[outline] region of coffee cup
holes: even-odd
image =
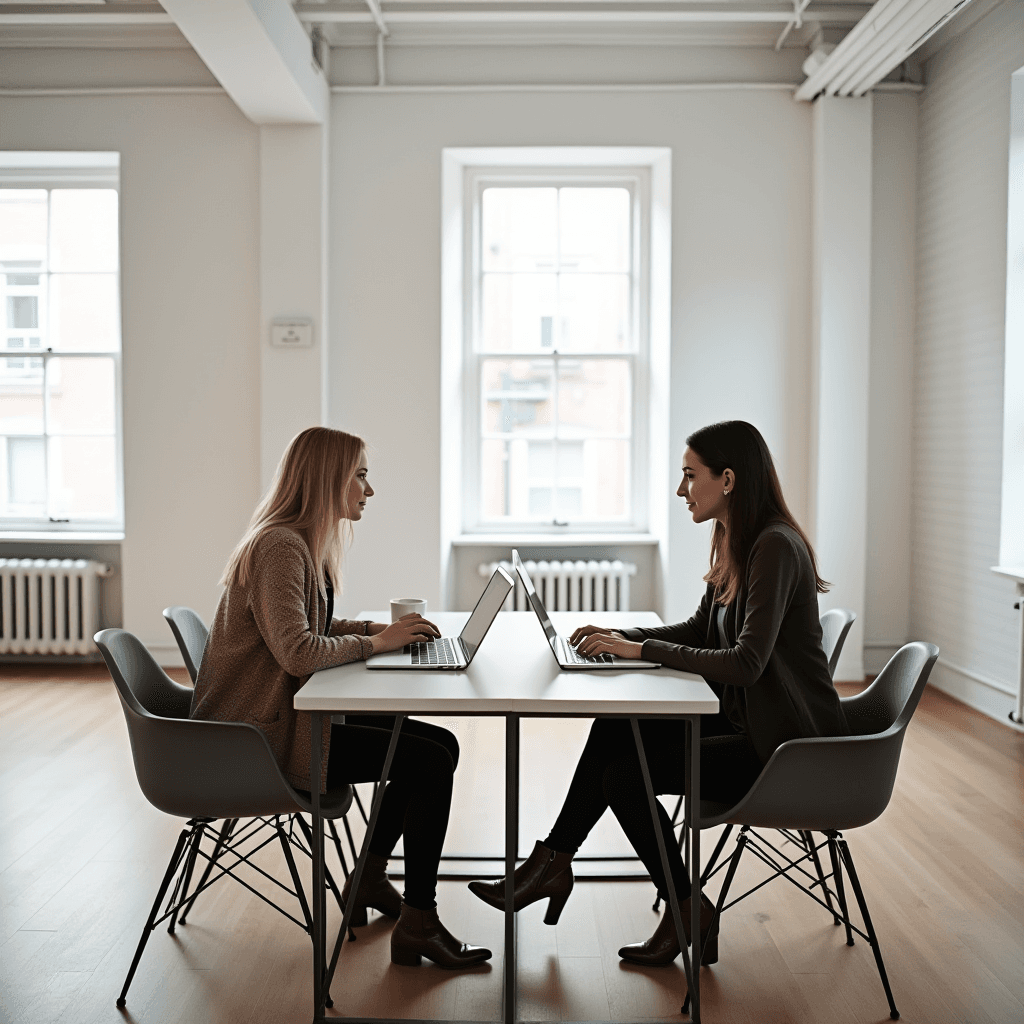
[[[391,617],[392,622],[396,622],[402,617],[408,614],[416,613],[422,616],[426,615],[427,607],[427,603],[426,599],[414,598],[397,598],[390,601]]]

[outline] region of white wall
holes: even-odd
[[[913,351],[915,300],[913,251],[916,227],[917,124],[919,98],[915,95],[875,93],[872,156],[872,257],[867,499],[867,541],[865,582],[864,671],[875,675],[895,651],[910,638],[910,554],[911,536]]]
[[[124,625],[153,647],[173,649],[173,641],[160,613],[167,604],[189,604],[209,619],[219,596],[217,579],[257,500],[259,487],[258,284],[258,132],[224,95],[0,98],[0,147],[12,149],[101,149],[121,152],[123,334],[126,536],[123,546]],[[102,64],[97,56],[85,55],[82,66]],[[36,63],[34,84],[45,82],[45,74]],[[140,64],[137,54],[124,55],[126,65]]]
[[[918,300],[915,358],[914,461],[911,633],[941,646],[940,661],[931,678],[936,685],[1005,721],[1015,691],[1017,634],[1012,583],[988,571],[998,561],[999,549],[1010,75],[1024,64],[1024,2],[1007,0],[936,55],[926,64],[927,87],[921,98],[917,256]]]
[[[806,513],[809,358],[810,107],[796,104],[788,92],[739,91],[682,93],[339,94],[333,98],[331,176],[331,411],[334,425],[360,433],[371,442],[371,477],[378,492],[357,530],[356,543],[349,557],[343,609],[382,607],[398,591],[424,596],[439,608],[439,521],[440,187],[441,149],[447,146],[528,145],[653,145],[673,148],[673,310],[671,465],[665,471],[675,474],[687,432],[720,418],[743,417],[760,426],[778,460],[788,497],[799,518]],[[689,615],[703,589],[709,538],[674,501],[670,523],[671,567],[666,616]]]
[[[362,433],[371,441],[371,475],[379,491],[358,531],[338,612],[381,606],[398,591],[423,593],[438,608],[438,539],[440,154],[445,145],[667,145],[673,147],[673,331],[671,487],[686,433],[718,418],[742,416],[760,425],[776,455],[791,506],[806,523],[809,484],[810,366],[811,112],[784,91],[728,92],[599,92],[334,95],[330,134],[330,396],[333,424]],[[171,651],[160,608],[186,602],[211,617],[219,594],[216,580],[259,495],[259,134],[223,95],[0,98],[0,146],[7,148],[99,148],[123,153],[127,538],[124,545],[124,624],[155,646]],[[872,339],[872,463],[889,452],[887,493],[898,493],[909,442],[896,398],[907,391],[906,299],[913,165],[913,97],[875,97],[875,185],[876,244]],[[453,80],[545,79],[568,62],[579,80],[598,81],[606,67],[625,80],[741,77],[763,81],[796,80],[791,53],[703,48],[595,49],[589,54],[552,46],[494,64],[482,49],[456,47],[442,62]],[[5,51],[0,86],[209,85],[210,75],[190,51],[18,51]],[[890,572],[906,555],[905,524],[876,494],[869,495],[868,640],[903,641],[910,589]],[[703,589],[708,536],[673,499],[670,518],[671,574],[666,616],[688,615]],[[416,82],[438,74],[431,51],[409,48],[396,57],[395,71]],[[352,82],[359,51],[334,52],[333,73]],[[879,294],[887,294],[893,318],[880,317]]]

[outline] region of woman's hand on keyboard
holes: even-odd
[[[411,643],[432,641],[440,637],[441,633],[434,624],[417,613],[409,613],[370,638],[374,653],[383,653],[400,650]]]
[[[608,628],[589,625],[576,629],[570,638],[570,643],[581,655],[591,657],[606,654],[623,659],[641,659],[642,643],[626,640],[620,633]]]

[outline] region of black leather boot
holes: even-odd
[[[423,956],[445,969],[452,970],[474,966],[490,959],[493,953],[487,948],[468,945],[455,938],[439,920],[436,908],[429,910],[420,910],[402,903],[400,919],[391,934],[391,961],[395,964],[405,966],[418,966]]]
[[[574,886],[574,878],[571,867],[572,855],[552,850],[538,841],[528,859],[514,871],[514,912],[546,897],[549,901],[544,920],[545,924],[553,925],[557,923],[561,912]],[[499,910],[505,910],[505,878],[495,881],[474,881],[469,883],[469,889],[480,899]]]
[[[371,907],[388,917],[395,919],[399,918],[402,906],[402,897],[388,879],[386,869],[388,861],[385,857],[369,851],[364,868],[359,891],[355,899],[351,922],[352,926],[362,926],[368,923],[367,907]],[[342,888],[342,900],[347,908],[349,900],[353,875],[351,873]]]
[[[625,960],[646,966],[666,966],[672,963],[681,951],[670,908],[666,906],[661,919],[653,935],[643,943],[629,944],[619,949],[619,957]],[[711,934],[710,928],[715,906],[701,893],[700,931],[701,935],[702,965],[710,965],[718,962],[718,921]],[[691,901],[688,897],[679,906],[688,945],[690,944],[690,921]]]

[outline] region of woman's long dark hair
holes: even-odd
[[[712,534],[710,569],[704,579],[715,586],[716,602],[730,605],[741,589],[751,547],[762,530],[771,522],[785,523],[799,535],[807,548],[819,593],[827,592],[829,585],[818,574],[813,547],[786,504],[771,454],[760,432],[750,422],[731,420],[706,426],[687,437],[686,444],[710,470],[715,477],[720,477],[728,467],[734,472],[735,480],[729,499],[729,513],[726,525],[717,520]]]

